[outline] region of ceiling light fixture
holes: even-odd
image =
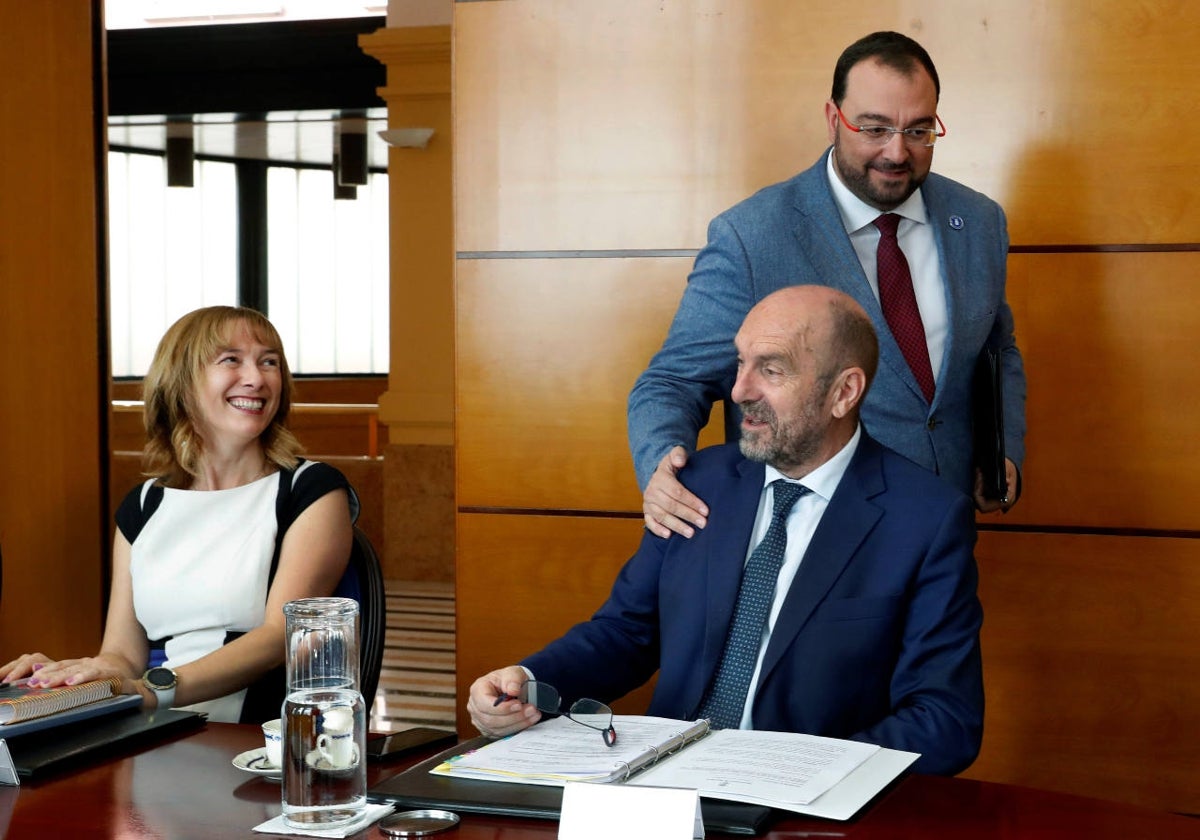
[[[382,130],[377,133],[389,146],[397,148],[426,148],[435,131],[431,128],[424,128],[414,127]]]
[[[192,122],[168,121],[166,126],[165,163],[167,187],[194,187],[194,175],[195,153],[193,127]]]

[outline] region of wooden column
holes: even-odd
[[[389,151],[391,342],[389,388],[380,398],[380,420],[387,425],[390,443],[385,452],[385,574],[393,579],[450,581],[453,577],[454,324],[450,82],[450,29],[447,25],[383,29],[359,39],[364,50],[388,66],[388,85],[379,92],[388,104],[389,129],[429,129],[433,132],[426,146],[393,146]]]
[[[5,359],[0,399],[0,545],[3,551],[3,591],[0,597],[0,663],[19,653],[38,650],[55,657],[91,655],[98,649],[101,627],[102,584],[110,527],[104,522],[107,389],[107,339],[98,243],[98,126],[104,125],[97,56],[99,3],[76,0],[48,3],[0,0],[0,148],[0,358]]]

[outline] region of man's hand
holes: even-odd
[[[643,509],[646,527],[657,536],[667,539],[673,531],[688,538],[693,537],[696,528],[705,528],[708,509],[704,502],[690,492],[677,480],[676,475],[687,463],[687,451],[681,446],[676,446],[665,455],[656,468],[644,492]]]
[[[1006,459],[1006,472],[1007,494],[1005,498],[1000,500],[988,499],[983,496],[983,480],[981,471],[976,470],[974,498],[977,509],[984,513],[990,513],[998,510],[1005,513],[1015,504],[1020,495],[1019,472],[1015,464],[1010,460]]]
[[[527,673],[519,666],[510,666],[490,673],[476,680],[471,686],[467,706],[472,722],[483,735],[495,738],[506,736],[527,728],[541,719],[541,712],[532,704],[523,704],[516,698],[522,686],[528,679]]]

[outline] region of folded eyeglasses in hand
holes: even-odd
[[[582,725],[599,731],[605,744],[611,747],[616,743],[616,732],[612,722],[613,712],[609,706],[598,701],[585,698],[575,701],[566,712],[562,711],[562,702],[558,690],[547,683],[535,680],[529,680],[523,684],[517,697],[522,703],[531,703],[540,711],[546,714],[562,715]]]

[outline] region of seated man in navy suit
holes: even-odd
[[[948,483],[874,441],[859,421],[859,408],[875,371],[879,350],[870,318],[850,296],[825,286],[794,286],[772,293],[751,309],[735,339],[739,367],[732,395],[743,412],[740,443],[706,448],[691,459],[681,475],[710,502],[710,524],[690,539],[674,534],[665,540],[647,531],[597,613],[518,665],[505,667],[474,681],[467,708],[482,733],[500,737],[539,721],[536,706],[513,699],[530,675],[559,689],[565,706],[582,697],[610,702],[658,675],[649,715],[683,719],[705,716],[722,726],[796,732],[858,740],[921,754],[915,771],[953,775],[970,765],[980,748],[984,705],[979,637],[983,613],[976,594],[975,531],[972,501]],[[773,524],[776,498],[799,497],[787,505]]]

